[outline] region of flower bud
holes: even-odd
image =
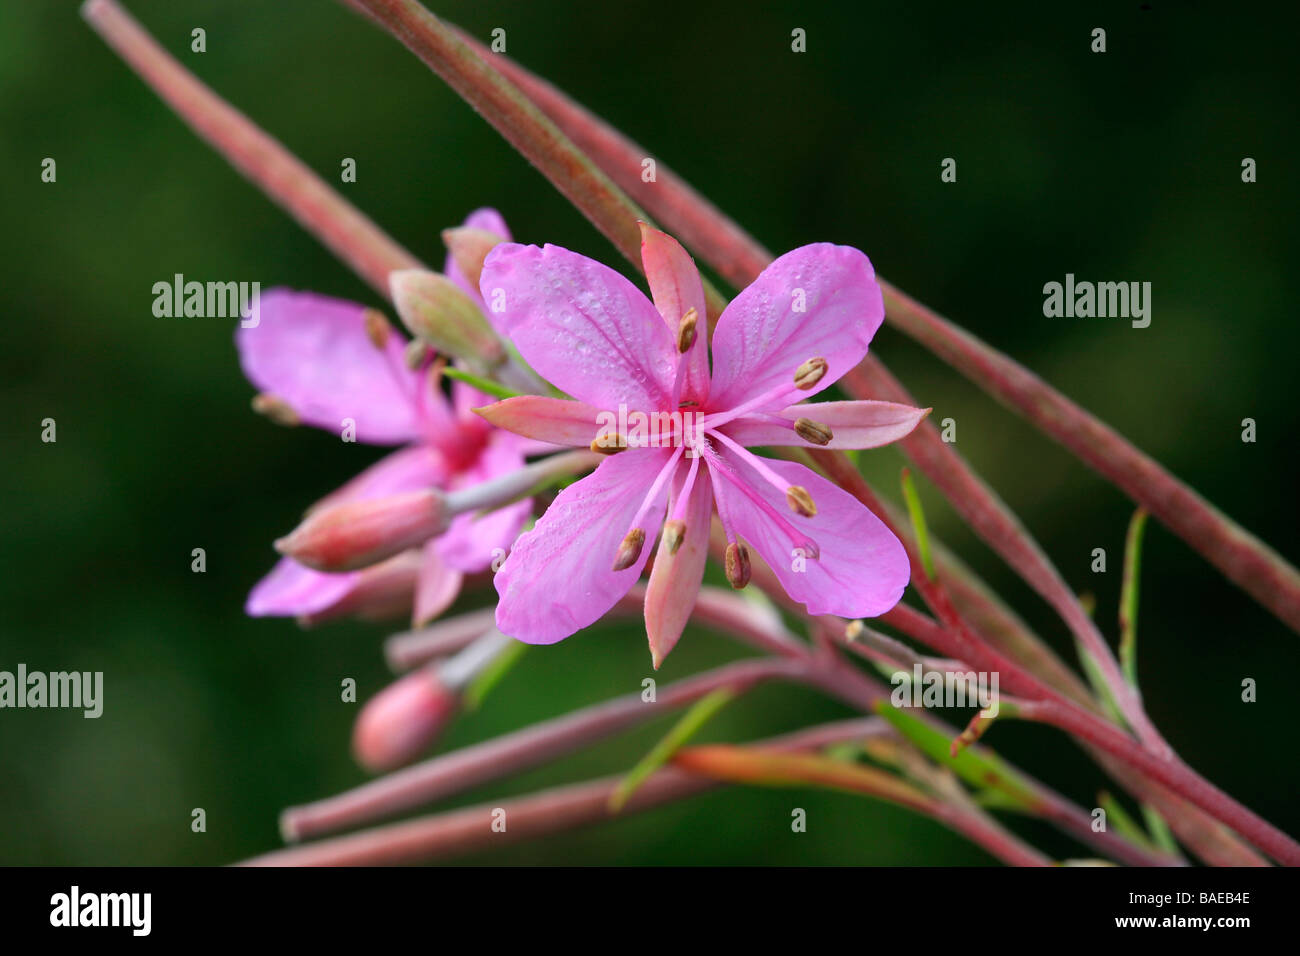
[[[466,361],[480,369],[489,369],[504,361],[505,352],[501,342],[476,304],[448,278],[437,273],[416,269],[396,270],[389,274],[389,283],[395,307],[402,321],[413,334],[440,352]]]
[[[478,288],[485,257],[495,246],[505,241],[505,238],[489,230],[470,227],[447,228],[442,233],[442,239],[457,267],[473,287]]]
[[[278,551],[313,569],[330,572],[356,570],[376,563],[417,545],[446,530],[453,516],[442,493],[432,489],[415,491],[389,497],[348,502],[316,509],[289,535],[275,542]]]
[[[457,711],[460,702],[459,695],[442,682],[437,664],[407,674],[384,689],[366,703],[357,718],[353,734],[353,753],[360,764],[371,771],[387,771],[408,763],[431,745]]]

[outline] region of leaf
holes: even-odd
[[[913,528],[921,561],[928,579],[934,580],[935,576],[926,521],[920,500],[910,469],[904,468],[902,472],[902,490]]]
[[[618,813],[643,782],[654,772],[665,764],[724,706],[737,696],[737,692],[729,687],[722,687],[699,699],[678,721],[670,730],[623,778],[610,796],[608,806],[612,813]]]
[[[993,791],[998,797],[979,796],[982,803],[984,799],[996,800],[1000,805],[1030,813],[1037,812],[1042,806],[1027,778],[986,748],[966,747],[953,756],[950,752],[950,742],[946,735],[931,727],[919,718],[883,700],[876,705],[875,710],[932,760],[951,769],[963,780],[982,791]]]
[[[1119,613],[1120,637],[1118,655],[1123,674],[1130,686],[1137,689],[1136,650],[1137,618],[1142,543],[1148,512],[1140,507],[1133,515],[1127,531]]]
[[[496,382],[455,367],[447,366],[441,371],[445,377],[461,381],[485,393],[501,399],[516,397],[522,394]]]
[[[673,759],[674,765],[686,770],[729,782],[778,787],[808,785],[875,797],[926,813],[932,812],[937,805],[936,800],[890,773],[881,769],[859,764],[848,764],[822,755],[791,753],[756,747],[718,745],[690,748],[680,752]]]
[[[511,641],[484,669],[468,686],[463,695],[463,704],[466,710],[473,710],[480,706],[487,695],[505,675],[519,660],[529,645],[519,641]]]

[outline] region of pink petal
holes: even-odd
[[[666,449],[635,449],[606,458],[593,473],[562,490],[532,530],[520,536],[494,580],[500,597],[496,614],[497,626],[504,634],[534,645],[555,643],[600,619],[635,583],[649,557],[651,542],[647,541],[637,561],[620,572],[610,570],[618,548],[655,477],[672,452]],[[656,523],[662,517],[665,492],[661,492],[650,513]]]
[[[645,618],[653,666],[657,669],[677,642],[694,609],[702,581],[707,557],[713,505],[713,496],[709,479],[702,468],[692,488],[685,516],[686,534],[676,553],[672,555],[661,537],[648,583],[645,600]],[[674,476],[672,502],[679,496],[688,469],[680,466]]]
[[[812,403],[793,405],[778,412],[743,417],[723,426],[721,431],[743,446],[785,446],[818,447],[797,435],[791,426],[780,424],[776,419],[791,423],[802,417],[830,428],[833,436],[827,447],[834,449],[860,449],[884,446],[907,436],[931,411],[883,401],[862,400]]]
[[[774,507],[790,524],[817,543],[821,556],[816,559],[796,552],[787,534],[726,479],[718,483],[732,531],[758,552],[774,572],[789,595],[804,604],[812,615],[830,614],[851,618],[879,616],[899,602],[910,577],[908,560],[900,542],[878,518],[847,492],[798,463],[770,460],[764,462],[785,480],[808,489],[818,510],[813,518],[801,517],[789,510],[783,493],[764,480],[736,455],[723,451],[723,457],[736,473]]]
[[[276,288],[261,295],[259,324],[236,329],[236,342],[245,375],[259,389],[283,399],[304,422],[339,434],[345,418],[355,420],[357,441],[376,444],[398,444],[415,436],[417,424],[413,403],[416,378],[402,363],[404,339],[390,332],[384,350],[376,349],[365,332],[365,306],[312,293]]]
[[[460,591],[463,575],[458,571],[447,566],[441,558],[436,538],[426,543],[422,550],[422,561],[416,584],[412,623],[414,627],[420,627],[438,616],[454,603]]]
[[[556,445],[587,447],[599,435],[598,410],[581,402],[537,396],[518,396],[493,403],[477,410],[479,415],[492,425],[518,435]]]
[[[861,361],[884,316],[882,295],[869,260],[863,253],[850,247],[819,243],[798,248],[778,258],[727,306],[717,324],[712,340],[713,376],[709,407],[718,411],[733,408],[776,387],[791,383],[795,370],[809,358],[826,358],[829,368],[819,383],[803,395],[809,396],[829,386]]]
[[[545,379],[577,399],[598,408],[616,410],[621,403],[632,409],[647,411],[667,408],[670,401],[676,354],[674,338],[652,304],[630,281],[606,266],[556,246],[535,247],[508,243],[495,247],[486,259],[480,286],[491,313],[500,308],[494,321],[514,343],[525,361]]]
[[[335,574],[318,572],[307,568],[288,558],[282,558],[268,574],[254,586],[245,604],[245,613],[251,616],[295,616],[319,613],[344,598],[355,585],[359,576],[358,572]]]
[[[488,206],[473,210],[462,224],[463,228],[479,229],[496,234],[509,241],[512,236],[504,219],[498,211]],[[450,279],[475,302],[482,307],[482,299],[478,288],[470,282],[456,264],[452,256],[448,255],[445,259],[443,274]],[[488,319],[492,318],[489,312]]]
[[[709,394],[708,329],[706,303],[701,278],[692,258],[673,237],[641,223],[642,243],[641,250],[643,265],[655,306],[664,319],[675,341],[681,319],[690,309],[695,309],[698,317],[697,333],[694,343],[685,355],[686,373],[681,399],[703,405]]]

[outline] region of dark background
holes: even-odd
[[[887,278],[1015,357],[1113,425],[1293,561],[1300,557],[1294,465],[1296,321],[1286,284],[1297,257],[1293,33],[1250,8],[1184,4],[986,5],[461,3],[432,7],[482,38],[503,25],[510,52],[640,141],[776,251],[823,239],[862,247]],[[354,676],[364,698],[385,684],[380,627],[344,624],[303,633],[287,620],[245,618],[241,603],[303,507],[380,454],[314,430],[284,431],[254,416],[225,321],[153,317],[151,285],[174,275],[302,287],[378,304],[369,290],[191,134],[81,22],[72,3],[25,0],[0,6],[0,148],[4,225],[0,382],[4,443],[0,467],[0,669],[105,671],[105,716],[93,722],[72,711],[0,711],[0,863],[223,863],[277,846],[277,810],[363,781],[347,750],[356,705],[339,702],[339,680]],[[326,0],[134,0],[128,6],[172,53],[334,183],[344,155],[358,159],[358,181],[342,191],[427,262],[441,262],[439,231],[479,204],[498,206],[522,241],[553,241],[621,266],[608,244],[478,117],[395,41]],[[1297,638],[1162,528],[1148,532],[1140,629],[1140,675],[1151,715],[1194,767],[1285,829],[1300,831],[1292,704]],[[474,858],[489,863],[973,863],[985,855],[928,821],[868,801],[822,793],[731,790],[611,825]],[[882,331],[873,346],[922,401],[958,421],[958,447],[1017,510],[1073,585],[1097,595],[1099,622],[1113,639],[1127,500],[897,333]],[[526,655],[483,707],[456,725],[445,746],[465,744],[637,687],[650,668],[642,631],[630,626],[600,628]],[[1118,319],[1044,319],[1041,287],[1070,271],[1080,279],[1152,282],[1153,324],[1141,331]],[[1103,779],[1067,739],[1048,729],[1005,724],[991,734],[998,748],[1089,808]],[[727,708],[702,739],[747,739],[845,713],[807,692],[770,687]],[[923,483],[930,523],[1066,654],[1066,631]],[[669,724],[665,721],[556,765],[464,796],[473,802],[628,767]],[[690,632],[659,675],[669,681],[738,653],[721,637]],[[897,451],[864,455],[871,477],[896,488]],[[1050,832],[1028,828],[1054,854],[1082,853]],[[1093,547],[1108,549],[1109,574],[1088,571]],[[791,807],[809,810],[808,833],[790,833]],[[1108,53],[1089,53],[1092,27],[1107,28]],[[958,183],[940,183],[940,159],[958,159]],[[1243,677],[1259,681],[1259,703],[1240,702]],[[190,29],[207,29],[207,53],[190,53]],[[808,53],[789,51],[794,26],[808,30]],[[1242,184],[1240,161],[1256,158],[1259,182]],[[44,417],[58,420],[57,444],[39,441]],[[206,808],[207,833],[190,832],[191,808]],[[190,573],[193,547],[207,549],[207,573]],[[57,184],[39,181],[45,156],[58,161]],[[1258,421],[1258,443],[1239,440],[1244,417]]]

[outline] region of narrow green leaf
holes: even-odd
[[[502,652],[498,654],[468,686],[463,694],[463,703],[466,710],[473,710],[478,708],[487,695],[506,674],[520,659],[528,646],[521,641],[511,641]]]
[[[1112,721],[1122,726],[1127,726],[1099,664],[1092,656],[1089,650],[1080,642],[1076,641],[1076,649],[1085,674],[1105,713]]]
[[[1147,833],[1109,791],[1102,791],[1098,797],[1099,806],[1105,811],[1108,824],[1132,842],[1149,850],[1154,850],[1155,846]]]
[[[1120,636],[1118,655],[1123,674],[1130,686],[1137,688],[1136,657],[1137,620],[1142,543],[1148,512],[1140,507],[1134,514],[1127,531],[1119,614]]]
[[[1157,847],[1177,857],[1181,857],[1182,853],[1172,832],[1160,812],[1154,807],[1148,804],[1142,804],[1142,811],[1145,822],[1152,841]]]
[[[738,695],[732,688],[723,687],[708,694],[700,699],[686,712],[670,730],[624,777],[611,795],[609,801],[609,808],[612,813],[618,813],[643,782],[653,773],[665,764],[724,706]]]
[[[1026,812],[1035,812],[1039,806],[1039,801],[1027,779],[985,747],[965,747],[954,756],[950,752],[951,741],[944,735],[904,709],[893,707],[888,700],[881,700],[875,707],[876,711],[932,760],[953,770],[958,776],[972,785],[983,790],[996,792],[999,796],[986,798],[998,801],[1000,805]]]
[[[464,382],[485,393],[503,399],[514,397],[522,394],[496,382],[455,367],[447,366],[441,371],[445,377]]]
[[[904,468],[902,472],[902,487],[907,509],[912,523],[922,564],[928,578],[932,581],[935,577],[926,522],[920,499],[910,469]]]

